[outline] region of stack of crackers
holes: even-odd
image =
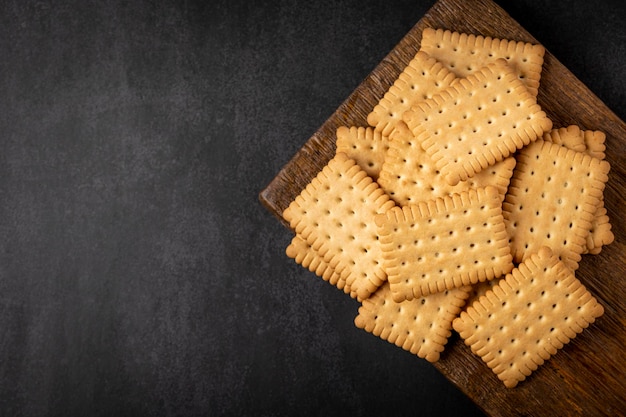
[[[287,255],[361,303],[355,325],[428,361],[437,361],[454,329],[507,387],[514,387],[603,313],[603,308],[575,276],[583,254],[596,254],[614,239],[602,196],[610,166],[604,159],[604,133],[572,125],[556,128],[536,101],[545,51],[541,45],[428,28],[423,33],[419,51],[368,115],[368,126],[343,126],[336,130],[336,154],[282,214],[296,233],[286,251]]]

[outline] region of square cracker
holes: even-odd
[[[405,68],[389,89],[367,117],[368,124],[385,135],[389,135],[398,121],[401,121],[402,114],[418,102],[431,97],[437,92],[451,84],[456,78],[451,72],[444,68],[442,64],[424,52],[418,52]]]
[[[371,177],[375,180],[377,180],[389,146],[389,138],[376,131],[371,127],[358,127],[354,126],[350,127],[342,126],[337,129],[336,134],[337,138],[336,143],[336,152],[340,153],[342,152],[352,159]]]
[[[610,167],[608,163],[550,142],[539,140],[521,150],[517,156],[517,163],[510,186],[503,205],[503,213],[514,261],[521,262],[530,254],[535,253],[543,246],[548,246],[571,270],[576,270],[601,199]]]
[[[552,128],[553,124],[504,60],[500,59],[463,79],[461,79],[432,98],[419,103],[404,114],[403,118],[411,130],[417,141],[434,161],[437,167],[450,185],[456,185],[459,181],[466,180],[487,167],[507,157],[512,153],[540,137],[546,131]]]
[[[379,186],[351,159],[343,153],[338,153],[292,202],[283,213],[283,217],[298,234],[303,237],[346,282],[351,296],[360,299],[365,299],[387,279],[381,263],[382,253],[379,243],[374,217],[395,205]]]
[[[511,178],[515,164],[515,159],[511,157],[505,159],[478,173],[466,181],[461,181],[453,186],[447,183],[436,167],[429,155],[421,148],[404,122],[400,120],[390,137],[389,149],[377,182],[398,205],[405,205],[433,199],[475,188],[485,187],[489,185],[497,188],[503,200]]]
[[[381,338],[430,362],[437,362],[451,334],[452,320],[457,317],[468,295],[470,287],[464,287],[442,292],[417,299],[397,303],[392,300],[389,283],[385,283],[368,299],[363,301],[357,316],[354,321],[356,326]]]
[[[286,255],[298,264],[307,269],[339,289],[349,294],[351,289],[346,285],[345,278],[342,278],[340,274],[336,273],[334,270],[305,239],[296,234],[286,249]]]
[[[527,377],[566,344],[604,312],[603,308],[549,248],[545,247],[529,257],[495,286],[471,305],[453,321],[453,327],[472,351],[484,361],[507,387],[512,388]]]
[[[455,32],[448,30],[427,28],[423,31],[420,50],[425,52],[440,62],[458,77],[465,77],[498,59],[506,59],[508,64],[513,68],[518,79],[522,81],[531,94],[536,97],[538,92],[545,52],[545,48],[541,45],[504,39],[499,39],[477,35]]]
[[[496,278],[510,271],[513,267],[508,241],[501,210],[501,199],[495,187],[486,187],[412,205],[392,208],[384,214],[376,216],[385,268],[394,300],[398,302]]]

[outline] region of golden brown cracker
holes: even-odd
[[[542,246],[548,246],[571,270],[577,270],[592,222],[601,199],[610,168],[608,163],[589,156],[546,141],[540,140],[522,149],[517,155],[517,163],[503,207],[503,213],[511,244],[511,252],[515,262],[522,262],[529,254],[536,253]]]
[[[514,70],[517,78],[521,81],[533,96],[537,97],[545,52],[545,48],[541,45],[518,41],[494,38],[440,29],[427,28],[423,32],[420,50],[425,52],[437,60],[458,77],[466,77],[474,72],[498,59],[505,59]]]
[[[398,302],[499,277],[513,269],[508,241],[501,210],[501,201],[496,187],[486,187],[402,207],[395,207],[383,214],[376,216],[385,269],[394,300]]]
[[[403,117],[416,140],[433,160],[437,168],[450,185],[455,185],[460,181],[466,180],[482,170],[504,159],[517,150],[535,140],[552,127],[552,123],[537,103],[535,99],[518,79],[504,60],[500,59],[452,85],[430,99],[421,102],[405,113]]]
[[[433,94],[450,85],[455,79],[454,75],[444,68],[442,64],[423,52],[418,52],[405,68],[389,89],[374,108],[367,118],[368,123],[384,135],[389,135],[397,122],[401,120],[402,114],[417,102],[432,97]]]
[[[555,143],[560,144],[570,149],[585,153],[597,159],[604,160],[605,156],[605,142],[606,136],[602,131],[582,130],[577,125],[571,125],[566,127],[553,130],[544,134],[543,139]],[[584,253],[598,254],[601,250],[603,245],[607,245],[613,242],[614,238],[610,221],[602,198],[591,224],[590,232],[587,237],[583,252]]]
[[[336,152],[340,153],[342,152],[352,159],[371,177],[377,181],[389,144],[389,139],[371,127],[351,127],[341,126],[337,130]]]
[[[544,133],[542,139],[547,141],[567,147],[569,149],[579,152],[585,152],[587,148],[585,143],[583,131],[576,125],[570,125],[570,126],[553,129]]]
[[[390,199],[356,162],[339,152],[304,189],[283,213],[283,217],[288,221],[292,229],[306,240],[341,277],[346,280],[351,296],[360,299],[365,299],[387,279],[381,263],[382,257],[374,217],[394,206]]]
[[[349,294],[349,288],[345,284],[345,279],[332,268],[307,241],[297,234],[286,248],[286,255],[298,264],[314,273],[332,285]]]
[[[363,301],[355,321],[355,325],[397,346],[431,362],[437,362],[451,334],[451,322],[458,314],[466,299],[469,292],[469,287],[464,287],[398,303],[394,302],[392,298],[389,283],[385,283],[368,299]]]
[[[405,205],[433,199],[475,188],[496,186],[503,200],[516,162],[512,156],[483,170],[466,181],[461,181],[453,186],[448,183],[441,174],[428,154],[421,148],[404,122],[400,121],[396,126],[390,138],[389,148],[381,171],[378,180],[380,185],[398,205]]]
[[[453,326],[467,345],[471,347],[472,352],[480,357],[504,383],[506,387],[514,387],[528,376],[603,313],[603,308],[549,248],[545,247],[529,257],[495,286],[471,305],[453,321]]]

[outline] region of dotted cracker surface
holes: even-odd
[[[338,153],[284,211],[283,216],[294,230],[307,241],[331,267],[345,279],[351,296],[364,300],[387,279],[381,264],[382,254],[378,240],[374,217],[395,205],[379,186],[354,161],[342,153]]]
[[[403,118],[418,142],[433,160],[450,185],[456,185],[459,181],[466,180],[487,167],[507,157],[512,153],[540,137],[546,131],[552,128],[552,123],[503,59],[500,59],[452,85],[430,99],[420,102],[410,110],[404,113]]]
[[[394,299],[399,302],[499,277],[513,269],[508,241],[501,210],[501,199],[495,187],[486,187],[402,207],[396,207],[376,217],[386,273]]]
[[[404,122],[399,122],[392,134],[385,160],[377,181],[396,203],[400,205],[405,205],[433,199],[475,188],[485,187],[490,185],[496,187],[503,200],[509,184],[515,164],[515,160],[512,156],[483,170],[466,181],[461,181],[452,187],[441,174],[428,154],[421,148]]]
[[[544,134],[543,139],[566,147],[573,150],[586,153],[590,156],[601,160],[605,160],[605,142],[606,136],[602,131],[582,130],[577,125],[570,125],[570,126],[553,130]],[[614,236],[608,215],[602,198],[591,224],[590,232],[587,237],[583,252],[584,253],[598,254],[601,250],[603,245],[608,245],[614,241]]]
[[[452,321],[458,314],[466,299],[470,289],[465,287],[430,295],[426,297],[398,303],[393,301],[388,283],[384,283],[369,299],[364,300],[355,319],[355,325],[397,346],[431,362],[437,362],[451,333]]]
[[[507,387],[512,388],[522,381],[597,318],[603,314],[603,308],[549,248],[544,247],[529,257],[495,286],[471,305],[453,321],[453,327],[472,351],[484,361]]]
[[[455,80],[455,76],[436,60],[423,52],[418,52],[414,57],[368,116],[367,122],[385,135],[389,135],[397,122],[401,120],[402,114],[417,102],[431,97],[435,93],[448,86]]]
[[[521,81],[533,96],[537,97],[545,51],[543,46],[524,42],[499,39],[477,35],[455,32],[448,30],[427,28],[423,31],[421,45],[421,49],[440,62],[458,77],[465,77],[498,59],[505,59],[514,70],[517,78]]]
[[[344,126],[337,129],[336,152],[341,153],[342,152],[352,159],[371,177],[377,181],[383,163],[385,159],[385,155],[389,147],[389,139],[371,127],[346,127]]]
[[[608,178],[609,164],[580,152],[576,152],[559,145],[540,140],[522,149],[517,155],[517,163],[510,186],[503,205],[503,213],[508,234],[510,238],[511,252],[515,262],[521,262],[530,254],[537,252],[543,246],[549,246],[571,270],[576,270],[579,262]]]
[[[286,248],[286,253],[288,257],[293,259],[298,264],[314,273],[332,285],[349,294],[349,286],[347,288],[345,279],[332,268],[307,241],[297,234]]]

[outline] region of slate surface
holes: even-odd
[[[0,6],[0,376],[0,415],[376,415],[392,409],[396,415],[481,415],[480,411],[428,364],[360,330],[348,320],[356,311],[356,303],[287,259],[283,251],[292,236],[258,201],[258,193],[432,4],[426,1],[331,2],[251,2],[235,0],[176,2],[74,1],[3,2]],[[610,107],[621,118],[626,120],[626,7],[620,1],[534,1],[498,2]]]

